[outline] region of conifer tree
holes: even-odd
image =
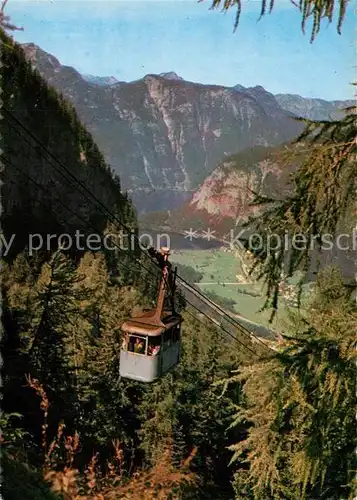
[[[18,307],[20,311],[25,309],[27,317],[21,333],[23,345],[23,351],[27,353],[35,375],[51,387],[56,396],[60,394],[64,396],[73,375],[73,368],[71,359],[77,348],[76,342],[71,333],[71,326],[76,316],[76,295],[72,287],[78,280],[76,270],[72,262],[60,252],[56,252],[48,263],[43,264],[41,271],[33,286],[24,291],[18,283],[13,284],[8,294],[14,306]],[[20,287],[20,295],[17,293]]]
[[[80,348],[82,352],[81,363],[78,367],[77,395],[80,402],[81,420],[79,422],[84,442],[100,447],[101,451],[106,453],[112,440],[118,439],[127,445],[135,436],[135,429],[137,425],[132,419],[131,414],[135,409],[135,396],[131,399],[131,388],[120,382],[119,377],[119,357],[122,340],[121,335],[121,325],[127,317],[139,310],[140,294],[131,287],[119,287],[115,280],[110,275],[104,254],[87,252],[82,258],[78,267],[78,274],[84,278],[75,286],[86,298],[79,303],[79,316],[80,322],[76,326],[81,335]]]
[[[144,451],[147,463],[153,465],[159,461],[166,447],[171,444],[173,463],[177,465],[195,448],[197,449],[191,468],[196,473],[200,487],[193,498],[215,499],[231,495],[231,479],[232,471],[228,466],[230,454],[226,447],[230,444],[233,436],[238,437],[237,430],[227,431],[233,412],[233,408],[227,394],[221,399],[219,389],[214,387],[215,383],[230,373],[238,360],[234,350],[227,350],[227,344],[218,336],[215,330],[184,313],[185,327],[185,334],[182,340],[182,358],[179,366],[148,389],[139,408],[142,416],[142,426],[140,431],[141,447]],[[236,386],[232,390],[238,395]]]
[[[304,270],[299,286],[298,300],[300,304],[302,285],[310,268],[312,254],[310,250],[313,239],[319,244],[323,235],[337,236],[336,231],[347,224],[351,233],[351,215],[356,209],[357,178],[356,163],[356,107],[345,109],[347,115],[339,121],[316,121],[300,119],[305,123],[305,129],[295,142],[295,148],[286,155],[287,164],[300,163],[299,167],[292,177],[292,194],[281,201],[257,195],[251,204],[260,205],[265,209],[256,217],[252,217],[245,226],[258,233],[263,246],[256,257],[251,273],[257,271],[258,278],[264,280],[266,284],[267,299],[265,307],[272,307],[272,321],[278,307],[279,289],[283,275],[291,276],[298,270]],[[315,40],[324,19],[330,24],[337,16],[337,30],[340,35],[350,0],[341,0],[338,6],[336,0],[291,0],[292,8],[298,8],[301,14],[302,28],[304,33],[308,21],[312,19],[311,42]],[[287,233],[290,239],[294,234],[300,234],[305,243],[303,249],[295,248],[287,255],[282,244],[277,252],[268,251],[271,237],[284,241]],[[233,7],[238,8],[234,29],[238,27],[243,6],[242,0],[212,0],[212,9],[221,7],[224,12]],[[261,16],[273,12],[276,1],[261,0]]]
[[[331,499],[352,498],[354,493],[355,450],[357,443],[355,431],[356,387],[355,371],[356,353],[354,348],[357,323],[357,306],[346,293],[341,276],[336,269],[326,269],[319,275],[315,298],[307,317],[298,316],[295,321],[297,330],[294,337],[286,338],[281,352],[272,359],[241,370],[233,381],[244,384],[245,403],[236,415],[233,426],[245,420],[250,424],[247,437],[233,446],[233,462],[242,461],[248,465],[248,472],[241,464],[236,476],[237,499],[244,492],[253,499],[327,498]]]
[[[306,124],[306,128],[296,141],[296,148],[287,150],[286,163],[298,162],[299,166],[292,176],[292,187],[290,195],[281,200],[277,200],[257,195],[252,203],[265,208],[256,216],[251,218],[245,225],[257,233],[264,244],[252,267],[251,272],[257,272],[258,279],[264,279],[267,286],[267,305],[273,308],[272,318],[278,306],[279,290],[283,277],[289,277],[298,271],[302,271],[299,287],[299,299],[301,294],[301,288],[311,267],[313,251],[319,248],[323,249],[324,239],[333,237],[335,240],[342,228],[350,233],[350,248],[353,249],[353,231],[355,224],[353,215],[356,211],[357,193],[357,164],[356,159],[357,145],[356,107],[346,109],[346,115],[342,120],[329,122],[317,122],[309,120],[303,120]],[[288,235],[290,242],[297,234],[303,244],[293,245],[291,250],[286,251],[285,244],[281,244],[277,251],[269,251],[269,242],[277,238],[283,243]]]

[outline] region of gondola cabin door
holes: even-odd
[[[126,333],[120,355],[120,374],[122,377],[145,382],[151,382],[160,376],[161,372],[161,359],[158,353],[152,351],[148,336],[145,336],[134,333]],[[155,340],[161,343],[161,336],[156,336]]]

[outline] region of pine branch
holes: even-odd
[[[8,0],[4,0],[1,4],[0,15],[0,28],[4,30],[15,31],[23,31],[23,27],[18,27],[10,23],[10,17],[6,15],[5,15],[4,11],[7,3],[8,3]]]
[[[325,19],[331,24],[333,20],[334,13],[338,10],[337,27],[337,32],[341,35],[342,27],[344,21],[349,0],[339,0],[339,6],[338,8],[336,0],[299,0],[298,4],[295,0],[290,0],[292,5],[300,11],[301,15],[301,28],[304,35],[307,21],[312,18],[313,23],[311,32],[310,43],[313,43],[320,30],[322,20]],[[238,28],[242,11],[242,0],[213,0],[211,6],[211,10],[221,7],[223,12],[233,7],[237,9],[234,25],[234,31]],[[276,2],[275,0],[270,0],[268,5],[268,0],[261,0],[261,8],[259,20],[265,15],[272,13]]]
[[[357,164],[356,160],[357,150],[356,136],[357,138],[356,111],[353,107],[353,112],[346,115],[342,120],[333,122],[305,120],[306,125],[305,129],[295,142],[294,147],[286,152],[285,161],[291,164],[298,159],[300,164],[292,177],[292,191],[283,201],[256,194],[251,204],[265,209],[250,219],[243,226],[256,232],[263,244],[255,255],[256,259],[252,271],[258,270],[258,279],[263,279],[267,287],[267,300],[264,308],[273,307],[272,320],[278,307],[279,289],[285,266],[287,266],[287,275],[291,276],[300,269],[306,274],[309,269],[313,245],[317,244],[318,248],[322,249],[322,235],[337,236],[339,228],[348,218],[356,207],[357,197]],[[292,248],[288,254],[283,244],[275,252],[269,251],[269,244],[274,237],[283,242],[288,235],[289,241],[296,233],[304,237],[305,245],[302,249]],[[298,297],[301,297],[303,277],[298,284]]]

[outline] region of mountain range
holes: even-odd
[[[113,77],[97,77],[90,75],[82,75],[72,67],[64,66],[52,55],[32,43],[22,45],[27,57],[44,78],[73,104],[80,118],[102,151],[106,160],[120,177],[123,188],[128,190],[139,212],[173,209],[190,200],[195,192],[223,159],[248,149],[256,147],[273,147],[292,140],[302,129],[302,124],[294,119],[297,115],[314,119],[330,119],[337,116],[340,108],[350,105],[353,101],[338,101],[330,102],[319,99],[306,99],[299,96],[281,94],[275,96],[260,86],[248,88],[238,85],[234,87],[188,82],[172,71],[157,75],[151,74],[133,82],[122,82]]]

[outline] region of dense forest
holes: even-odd
[[[151,385],[119,378],[120,324],[129,316],[151,305],[156,297],[158,273],[138,249],[112,251],[64,250],[53,239],[50,247],[29,252],[29,234],[73,234],[78,228],[86,234],[119,231],[118,221],[135,232],[138,224],[130,199],[120,189],[120,180],[115,177],[69,104],[42,80],[25,59],[20,47],[2,33],[2,78],[4,117],[0,125],[3,142],[3,235],[8,239],[16,233],[15,243],[2,259],[3,382],[2,429],[2,495],[6,500],[93,499],[279,499],[352,499],[355,495],[355,428],[356,382],[355,378],[357,309],[350,287],[346,287],[338,268],[323,268],[317,278],[314,298],[307,313],[294,312],[288,335],[268,351],[252,341],[236,342],[182,300],[181,304],[183,317],[182,359],[178,367]],[[269,301],[276,307],[280,260],[261,264],[261,275],[266,277]],[[307,191],[319,186],[304,162],[296,175],[296,188]],[[185,268],[180,269],[188,281],[199,280],[200,276]],[[277,220],[286,216],[280,207],[268,213]],[[301,196],[293,214],[303,210],[307,197]],[[356,200],[344,196],[347,215]],[[356,166],[347,160],[344,172],[350,169],[356,179]],[[353,124],[347,122],[343,133],[352,135]],[[291,270],[299,264],[296,254],[292,256]],[[314,218],[309,204],[307,225]],[[317,218],[319,208],[325,214],[323,202],[316,204]],[[344,141],[335,134],[337,145]],[[70,173],[82,182],[76,183]]]

